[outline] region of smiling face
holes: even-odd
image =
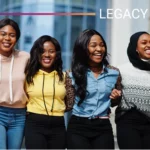
[[[49,41],[48,41],[44,43],[43,46],[43,55],[42,53],[40,64],[41,62],[41,68],[39,69],[42,69],[44,71],[49,72],[53,71],[53,67],[52,67],[55,61],[56,57],[56,51],[55,47],[53,43]]]
[[[95,66],[99,65],[102,61],[105,54],[106,49],[104,43],[102,39],[99,35],[93,35],[90,40],[89,45],[88,43],[89,57],[89,65],[91,66]]]
[[[12,26],[8,25],[5,26],[1,28],[0,29],[0,54],[4,55],[5,56],[9,56],[12,52],[17,40],[16,36],[16,32],[14,28]]]
[[[142,34],[139,38],[137,44],[137,51],[138,53],[140,58],[142,59],[146,59],[146,60],[150,59],[150,35],[148,34]]]

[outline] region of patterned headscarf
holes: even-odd
[[[149,63],[142,60],[141,59],[139,56],[138,52],[136,51],[137,45],[138,40],[141,35],[144,34],[150,34],[144,31],[141,32],[138,32],[134,34],[130,37],[130,40],[127,50],[128,57],[133,66],[142,70],[150,70],[150,65]]]

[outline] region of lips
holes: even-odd
[[[42,61],[47,64],[48,64],[52,61],[49,59],[43,59]]]
[[[102,54],[92,54],[95,56],[102,56]]]
[[[149,49],[144,52],[149,55],[150,55],[150,49]]]
[[[8,48],[12,45],[10,43],[2,43],[4,47]]]
[[[101,53],[94,53],[93,56],[97,58],[100,58],[104,55]]]

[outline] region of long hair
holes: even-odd
[[[50,36],[46,35],[39,37],[34,43],[31,49],[30,54],[30,60],[26,68],[26,79],[28,84],[34,83],[33,82],[33,78],[36,73],[37,73],[40,68],[40,62],[41,56],[43,52],[43,44],[48,41],[52,42],[54,44],[56,51],[56,59],[52,67],[57,71],[59,78],[60,82],[61,81],[63,80],[62,63],[61,52],[61,48],[58,41],[54,38]]]
[[[106,58],[107,54],[107,48],[106,43],[103,38],[102,35],[95,30],[91,29],[87,29],[82,32],[81,33],[76,40],[73,51],[72,65],[71,67],[73,76],[75,80],[75,84],[77,85],[76,94],[80,99],[78,105],[80,105],[82,103],[86,96],[87,90],[86,91],[87,85],[87,70],[89,66],[88,64],[89,60],[89,54],[88,45],[92,36],[95,35],[96,35],[100,36],[104,44],[105,49],[105,53],[102,62],[103,64],[107,65],[109,64]]]
[[[14,20],[7,18],[6,18],[1,20],[0,21],[0,28],[4,28],[2,27],[9,25],[13,27],[16,32],[16,36],[17,42],[19,40],[21,32],[20,34],[20,30],[18,25]]]

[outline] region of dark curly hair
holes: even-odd
[[[95,35],[96,35],[100,36],[104,44],[105,49],[105,53],[102,62],[103,64],[107,65],[109,64],[106,58],[107,54],[107,48],[106,43],[103,38],[102,35],[95,30],[91,29],[87,29],[82,32],[81,33],[76,40],[73,50],[72,66],[71,67],[73,76],[75,80],[75,84],[77,85],[76,94],[80,99],[78,103],[78,106],[82,103],[86,96],[86,94],[88,91],[86,90],[87,86],[87,70],[89,66],[88,61],[89,63],[89,54],[88,45],[92,36]]]
[[[54,38],[48,35],[44,35],[40,37],[34,42],[34,43],[31,49],[30,54],[30,59],[25,71],[26,73],[26,79],[28,84],[34,83],[33,82],[33,78],[36,73],[37,73],[40,68],[41,64],[40,66],[40,59],[43,52],[43,44],[48,41],[49,41],[53,43],[56,49],[56,59],[52,67],[58,72],[59,80],[61,81],[63,80],[62,63],[61,52],[61,48],[59,42]]]

